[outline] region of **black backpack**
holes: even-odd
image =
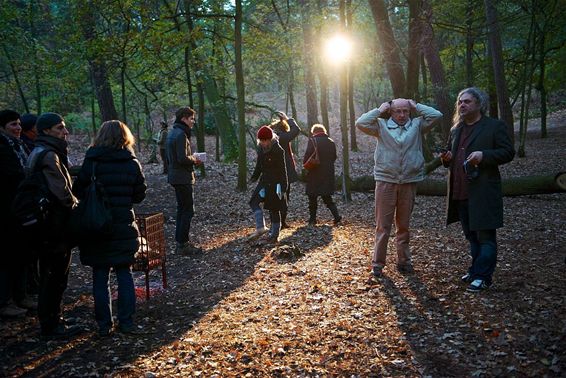
[[[52,204],[52,195],[48,188],[46,179],[41,169],[41,164],[46,154],[51,150],[45,149],[33,156],[34,160],[26,171],[26,176],[23,181],[19,184],[17,193],[12,203],[12,211],[21,225],[26,229],[32,227],[40,227],[48,221]]]

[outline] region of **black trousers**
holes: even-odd
[[[177,203],[176,225],[175,238],[177,243],[183,244],[189,241],[189,236],[191,224],[191,221],[194,215],[194,201],[193,184],[185,184],[183,185],[173,185],[175,190]]]
[[[58,326],[62,315],[62,308],[61,306],[63,294],[67,287],[69,271],[70,272],[71,248],[58,246],[55,250],[43,250],[39,258],[40,278],[40,284],[38,300],[38,315],[42,332],[49,332]]]

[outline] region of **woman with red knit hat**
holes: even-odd
[[[257,150],[258,156],[255,168],[250,180],[253,182],[260,179],[253,193],[249,203],[254,213],[256,230],[250,237],[251,241],[269,232],[267,242],[277,242],[278,240],[281,227],[281,211],[285,209],[287,205],[286,190],[288,183],[284,149],[280,146],[277,136],[273,132],[271,128],[267,126],[263,126],[257,131],[258,146]],[[263,208],[270,211],[271,227],[269,230],[265,227],[265,223],[263,211],[260,205],[263,201]]]

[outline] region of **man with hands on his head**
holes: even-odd
[[[363,132],[377,138],[377,144],[374,152],[375,206],[376,231],[374,250],[372,258],[372,274],[377,277],[381,275],[386,262],[387,245],[393,220],[395,219],[396,233],[397,267],[401,273],[409,273],[413,271],[409,246],[409,225],[415,199],[417,182],[424,180],[424,158],[422,150],[423,134],[429,131],[442,116],[441,112],[431,107],[418,103],[411,99],[398,98],[384,103],[379,107],[364,114],[356,121],[356,127]],[[411,113],[416,113],[416,117],[411,119]]]

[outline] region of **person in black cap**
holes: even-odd
[[[38,315],[41,327],[41,337],[48,339],[71,336],[83,331],[77,326],[65,326],[62,316],[61,302],[67,283],[70,266],[71,254],[70,238],[66,233],[66,224],[71,211],[78,201],[71,191],[72,182],[68,169],[68,148],[67,137],[69,133],[66,127],[64,119],[57,113],[42,113],[36,123],[38,134],[36,141],[36,146],[29,158],[28,169],[35,166],[37,157],[43,150],[48,150],[41,161],[37,161],[46,179],[48,188],[53,198],[49,219],[41,235],[37,235],[40,251],[39,263],[41,279],[39,297]]]
[[[27,150],[20,139],[21,130],[19,113],[12,110],[1,110],[0,115],[0,177],[2,177],[2,185],[0,185],[0,240],[2,240],[2,262],[0,266],[0,317],[17,317],[26,314],[27,309],[35,307],[32,301],[26,297],[24,267],[27,254],[23,246],[24,235],[11,209],[12,203],[16,195],[18,186],[25,177],[24,169],[28,157]]]
[[[24,114],[20,117],[22,131],[21,134],[21,139],[30,151],[31,152],[35,146],[35,140],[37,137],[37,131],[36,127],[37,115],[28,113]]]

